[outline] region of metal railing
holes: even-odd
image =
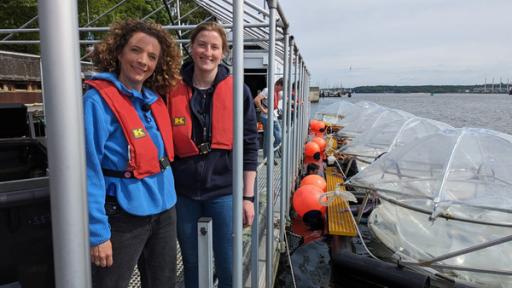
[[[79,43],[91,43],[87,40],[79,41],[79,32],[107,31],[108,27],[78,27],[77,1],[57,0],[39,0],[39,28],[0,29],[0,34],[40,32],[42,70],[44,75],[43,89],[47,126],[53,232],[54,255],[56,287],[91,287],[88,233],[88,218],[86,192],[83,119],[82,114]],[[224,25],[233,32],[233,57],[234,95],[242,95],[244,82],[243,49],[245,43],[258,40],[268,42],[269,60],[267,82],[269,93],[269,103],[273,103],[276,55],[275,50],[277,40],[284,48],[284,73],[283,106],[284,114],[282,134],[283,141],[279,183],[274,188],[274,153],[268,155],[266,197],[267,221],[263,223],[256,222],[252,229],[251,242],[254,248],[251,261],[256,261],[260,236],[259,229],[264,228],[267,234],[266,243],[266,287],[273,287],[274,245],[282,252],[284,248],[284,231],[288,216],[290,192],[294,186],[294,180],[300,168],[303,144],[307,136],[307,118],[309,107],[307,96],[309,89],[309,74],[292,36],[288,35],[288,23],[277,0],[268,0],[269,9],[267,23],[243,23],[244,1],[233,0],[233,25]],[[233,230],[234,234],[233,257],[233,287],[243,287],[242,250],[242,193],[243,189],[242,146],[243,131],[241,113],[243,103],[240,97],[234,97],[234,118],[233,179]],[[269,30],[268,37],[254,40],[244,39],[245,28],[264,28]],[[279,198],[279,245],[275,245],[274,230],[274,199]],[[265,144],[271,152],[273,140],[273,121],[267,121]],[[167,25],[165,30],[193,30],[197,25]],[[259,277],[258,265],[252,265],[253,286]],[[284,33],[284,37],[276,37],[277,25]],[[0,44],[17,43],[5,37]],[[39,43],[39,40],[23,40],[18,43]],[[266,18],[267,14],[262,13],[262,17]]]

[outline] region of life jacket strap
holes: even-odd
[[[133,171],[129,170],[123,171],[115,170],[104,168],[102,168],[103,175],[109,177],[123,178],[127,179],[132,178],[136,178],[134,175]],[[167,156],[160,158],[159,161],[160,167],[162,172],[166,169],[171,166],[171,162]]]

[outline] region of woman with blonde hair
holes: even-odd
[[[90,88],[84,96],[84,106],[89,217],[90,250],[92,265],[93,287],[127,287],[135,266],[137,266],[141,276],[142,287],[174,287],[176,272],[176,223],[174,179],[170,164],[174,157],[171,125],[166,106],[161,95],[176,85],[179,78],[180,54],[176,42],[157,24],[135,20],[127,20],[113,24],[105,39],[94,48],[93,61],[100,73],[95,74],[87,83]]]
[[[172,165],[176,177],[178,232],[178,237],[184,262],[185,284],[186,288],[196,288],[198,284],[197,220],[201,217],[212,217],[213,227],[213,244],[216,273],[219,279],[219,287],[232,287],[232,215],[233,187],[232,183],[233,171],[232,163],[233,135],[233,79],[227,67],[220,62],[228,54],[228,44],[223,27],[212,22],[199,25],[192,33],[190,51],[192,61],[184,64],[181,71],[182,81],[168,94],[168,105],[173,127],[174,143],[176,158]],[[243,109],[244,129],[243,138],[243,176],[244,180],[243,221],[245,225],[251,225],[254,217],[254,182],[256,173],[258,144],[256,115],[249,88],[245,85],[243,95],[236,95],[244,100]]]

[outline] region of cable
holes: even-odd
[[[286,246],[287,255],[290,267],[292,280],[293,284],[293,287],[296,288],[296,282],[294,274],[293,265],[292,265],[288,242],[287,235],[288,234],[284,233],[285,242]]]

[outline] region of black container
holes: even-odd
[[[8,139],[0,139],[0,257],[0,285],[17,281],[24,287],[54,287],[53,269],[51,224],[48,181],[47,174],[47,161],[46,150],[43,144],[36,139],[24,138],[12,138]]]

